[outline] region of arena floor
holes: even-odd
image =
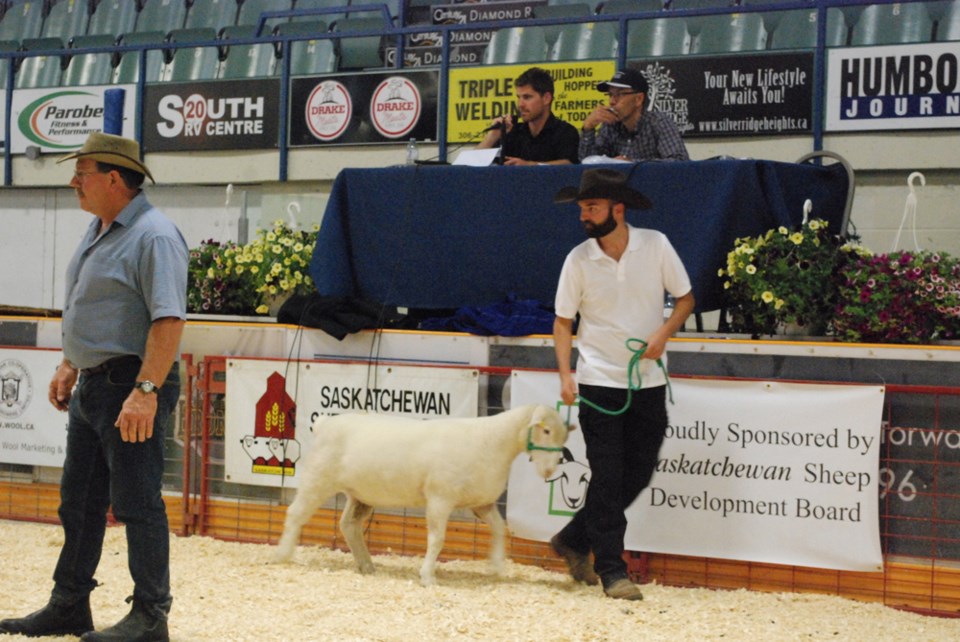
[[[879,605],[814,594],[784,594],[645,586],[643,602],[621,602],[605,598],[600,589],[573,584],[565,575],[509,562],[505,578],[490,578],[484,562],[447,562],[437,568],[438,587],[424,588],[418,585],[419,557],[375,556],[378,572],[372,576],[359,576],[349,553],[301,546],[293,564],[269,565],[271,546],[233,543],[198,536],[171,540],[174,605],[170,621],[171,639],[178,642],[219,641],[431,641],[438,640],[571,641],[787,641],[798,640],[943,642],[960,638],[960,619],[927,617]],[[44,605],[49,595],[52,571],[61,542],[60,527],[0,520],[0,548],[3,558],[0,586],[0,618],[23,615]],[[109,626],[129,610],[123,599],[131,593],[122,527],[109,529],[98,578],[101,585],[92,596],[95,625]],[[27,640],[20,636],[6,636],[1,640]]]

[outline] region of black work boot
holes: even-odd
[[[92,631],[85,634],[81,637],[81,642],[169,642],[169,636],[167,622],[165,618],[143,606],[140,602],[133,598],[128,598],[127,601],[133,603],[130,613],[114,625],[102,631]]]
[[[58,604],[51,600],[46,606],[35,612],[22,618],[13,618],[0,621],[0,633],[9,634],[18,634],[30,637],[36,637],[70,635],[79,636],[94,629],[90,607],[89,596],[71,605]]]

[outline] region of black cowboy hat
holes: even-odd
[[[644,195],[629,186],[625,175],[617,171],[608,169],[590,169],[583,172],[579,188],[575,186],[568,186],[561,189],[557,192],[554,199],[555,203],[564,203],[588,199],[606,199],[622,203],[629,209],[648,209],[652,207],[651,201]]]

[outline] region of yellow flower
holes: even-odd
[[[757,270],[756,266],[752,264],[748,265],[745,270],[748,274],[752,275],[756,274]]]
[[[717,276],[719,277],[723,277],[725,274],[725,272],[723,268],[719,268],[718,271]]]
[[[216,275],[214,270],[213,267],[209,267],[207,271],[207,278],[210,279],[214,279]]]
[[[809,221],[808,225],[809,229],[816,231],[816,230],[820,229],[821,225],[819,220],[815,219],[810,221]],[[826,227],[826,222],[824,222],[824,227]]]
[[[256,313],[261,315],[266,314],[269,312],[269,308],[266,304],[262,304],[257,307],[255,311]]]
[[[772,302],[775,297],[771,291],[767,290],[762,293],[761,297],[764,303],[768,303]]]
[[[785,227],[781,225],[778,229],[778,231],[781,235],[785,236],[789,234],[789,230]]]
[[[796,245],[799,245],[803,243],[804,237],[801,232],[794,232],[788,239]]]
[[[776,310],[780,310],[781,308],[785,303],[784,299],[777,298],[774,306]]]
[[[266,238],[269,242],[274,242],[277,238],[276,234],[271,231],[267,233]]]
[[[271,250],[274,254],[281,254],[283,250],[282,246],[279,244],[276,244],[272,245]]]
[[[259,273],[259,266],[254,265],[250,267],[250,269],[251,273],[255,274]]]
[[[244,272],[244,266],[242,265],[237,265],[236,268],[236,274],[240,275],[241,274]]]

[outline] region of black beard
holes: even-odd
[[[587,235],[590,238],[598,239],[606,236],[615,230],[617,226],[616,220],[612,217],[612,207],[608,212],[607,218],[602,222],[598,224],[584,223],[584,227]]]

